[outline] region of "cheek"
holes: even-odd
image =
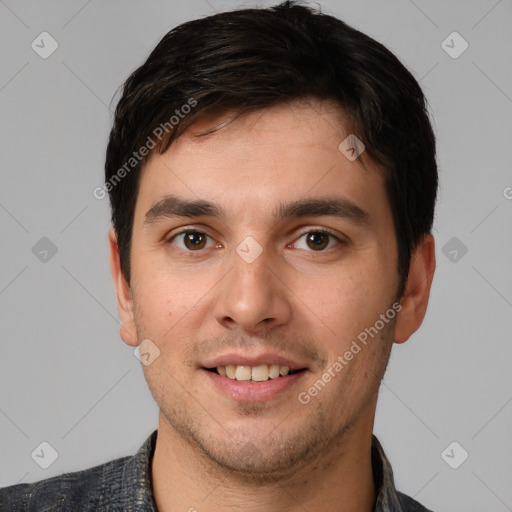
[[[205,308],[209,307],[212,287],[215,281],[215,276],[210,272],[210,277],[193,272],[170,272],[169,267],[163,268],[157,265],[151,265],[148,260],[144,265],[141,260],[134,276],[133,288],[135,307],[135,321],[140,339],[148,338],[156,343],[161,349],[161,354],[166,362],[167,367],[177,370],[176,361],[189,358],[194,336],[205,317]]]
[[[133,264],[133,280],[132,287],[139,306],[139,310],[144,316],[156,319],[179,315],[181,310],[190,309],[191,305],[197,300],[197,293],[195,289],[196,279],[185,280],[182,274],[172,269],[169,263],[161,253],[141,253]]]
[[[168,338],[179,318],[183,317],[190,306],[186,296],[180,292],[179,287],[171,280],[160,275],[156,279],[147,271],[145,274],[137,273],[137,279],[132,286],[135,309],[135,320],[139,333],[139,337],[143,335],[161,345],[164,339]]]
[[[339,352],[368,327],[373,326],[381,314],[385,314],[392,304],[395,294],[396,281],[393,273],[375,257],[373,262],[366,261],[362,266],[348,266],[331,275],[328,282],[322,281],[321,286],[312,286],[310,282],[304,289],[309,289],[309,293],[304,299],[304,303],[314,311],[319,319],[319,331],[326,331],[333,351]]]

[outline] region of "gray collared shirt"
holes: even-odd
[[[146,440],[135,455],[121,458],[84,470],[64,474],[32,483],[18,484],[0,489],[0,512],[158,512],[153,495],[151,481],[151,465],[156,443],[157,429]],[[377,494],[374,512],[431,512],[413,499],[395,490],[392,468],[377,438],[373,435],[372,444],[372,468]]]

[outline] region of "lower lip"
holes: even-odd
[[[202,369],[202,371],[222,393],[237,401],[246,402],[261,402],[273,399],[288,390],[304,377],[306,370],[290,375],[283,376],[265,381],[261,382],[253,382],[233,380],[210,371]]]

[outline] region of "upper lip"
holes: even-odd
[[[269,365],[276,364],[280,366],[285,366],[293,370],[298,370],[307,368],[307,365],[293,359],[273,353],[268,352],[253,356],[247,354],[231,352],[210,359],[204,362],[203,367],[206,368],[215,368],[221,366],[226,366],[230,365],[239,366],[249,366],[253,367],[265,364]]]

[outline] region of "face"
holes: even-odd
[[[123,319],[122,338],[133,346],[143,341],[160,355],[142,369],[161,412],[160,428],[177,435],[214,462],[232,470],[261,475],[278,474],[330,450],[351,427],[371,431],[378,387],[388,360],[397,318],[396,294],[398,287],[396,235],[381,173],[366,159],[349,160],[337,147],[350,134],[344,127],[343,111],[331,103],[315,101],[296,102],[245,115],[217,131],[202,137],[195,136],[221,122],[223,118],[204,120],[194,125],[163,154],[153,155],[143,170],[135,209],[131,255],[131,284],[120,308],[130,311]]]

